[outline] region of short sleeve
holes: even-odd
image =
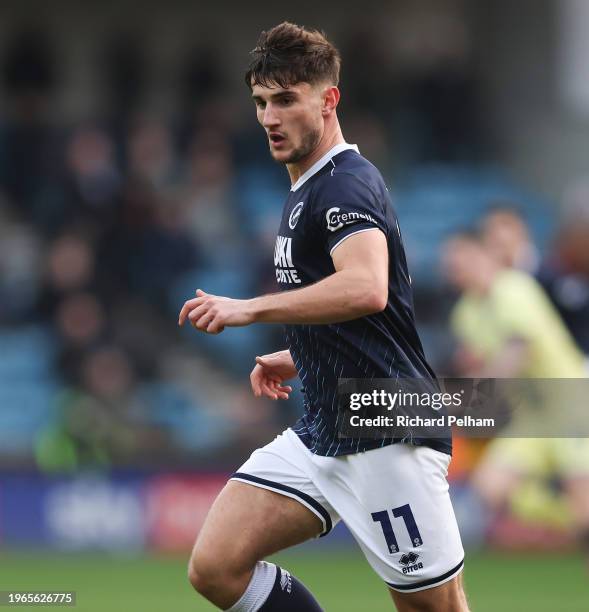
[[[379,200],[371,187],[355,176],[347,173],[338,173],[333,175],[328,175],[316,186],[313,196],[313,210],[312,219],[315,227],[324,242],[326,250],[330,255],[338,245],[351,235],[364,231],[375,229],[379,229],[387,236],[387,227],[385,213],[385,203]]]

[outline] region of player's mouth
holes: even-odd
[[[279,133],[274,132],[270,132],[272,133],[269,133],[269,139],[271,143],[275,148],[279,148],[286,140],[285,136]]]

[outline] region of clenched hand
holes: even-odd
[[[208,294],[198,288],[195,298],[185,302],[179,314],[178,325],[183,325],[187,318],[196,329],[211,334],[217,334],[223,331],[225,327],[236,327],[248,325],[254,322],[253,312],[249,300],[241,300]]]

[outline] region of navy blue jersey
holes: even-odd
[[[304,387],[305,413],[292,428],[313,453],[328,456],[356,453],[400,441],[390,438],[382,439],[341,438],[338,434],[338,419],[343,418],[338,408],[337,388],[339,378],[436,378],[427,362],[415,327],[411,287],[398,222],[380,172],[351,145],[338,145],[300,177],[292,187],[286,202],[275,247],[274,260],[277,282],[282,290],[294,290],[314,283],[336,272],[330,255],[342,241],[355,233],[381,230],[387,238],[389,257],[389,283],[388,302],[384,311],[343,323],[285,325],[287,344]],[[451,439],[412,439],[414,444],[423,444],[451,454]]]

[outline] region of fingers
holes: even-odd
[[[290,386],[282,386],[280,381],[275,380],[271,379],[267,379],[262,382],[270,392],[270,395],[267,395],[273,399],[288,399],[292,389]]]
[[[261,386],[263,394],[267,397],[271,399],[276,400],[278,399],[278,394],[274,391],[272,389],[266,382],[262,381]]]
[[[262,371],[261,367],[257,365],[253,369],[250,375],[250,381],[253,392],[255,397],[260,397],[262,393],[261,388],[261,377]]]
[[[205,331],[210,334],[216,334],[220,333],[224,330],[224,326],[221,322],[220,318],[215,315],[212,320],[207,326]]]
[[[196,291],[197,297],[185,302],[179,314],[178,324],[182,326],[187,319],[196,329],[211,334],[217,334],[222,332],[225,327],[220,318],[218,312],[213,303],[209,298],[215,297],[199,289]]]
[[[259,397],[264,396],[274,400],[281,399],[288,399],[289,395],[292,391],[292,387],[283,385],[281,380],[276,377],[268,377],[264,372],[263,367],[259,364],[255,366],[250,375],[251,386],[255,397]]]
[[[261,386],[264,394],[271,399],[276,400],[281,399],[285,400],[289,398],[289,393],[291,390],[290,388],[282,387],[274,381],[264,380],[266,381],[262,381]]]
[[[207,298],[216,297],[211,294],[209,294],[198,288],[195,293],[196,297],[186,301],[182,307],[179,314],[178,323],[179,326],[183,325],[188,315],[196,308],[204,303]]]
[[[278,392],[272,389],[271,385],[273,382],[265,376],[261,367],[257,364],[250,375],[251,386],[255,397],[265,396],[274,400],[278,399]]]
[[[204,310],[204,314],[199,315],[198,318],[192,318],[192,312],[190,316],[189,314],[189,319],[192,325],[197,329],[204,332],[208,332],[210,324],[214,321],[215,315],[209,311]]]
[[[190,323],[196,327],[200,329],[204,329],[200,324],[203,319],[207,318],[207,315],[211,315],[210,310],[210,306],[207,304],[202,304],[190,311],[187,317]]]
[[[189,313],[195,308],[202,304],[204,299],[209,296],[203,292],[199,289],[197,292],[197,297],[186,301],[182,307],[180,311],[178,321],[178,325],[183,325]]]
[[[272,390],[269,385],[269,380],[264,376],[262,368],[259,365],[255,366],[250,375],[251,386],[255,397],[267,396],[271,399],[278,399],[277,393]]]

